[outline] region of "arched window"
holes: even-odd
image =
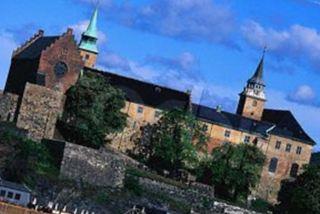
[[[299,168],[299,165],[295,163],[293,163],[291,167],[290,174],[290,176],[294,178],[297,177],[298,172]]]
[[[274,172],[276,171],[277,167],[278,159],[276,158],[272,158],[270,161],[269,168],[269,172],[275,173]]]

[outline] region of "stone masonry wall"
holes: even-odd
[[[105,150],[97,150],[90,148],[70,143],[66,143],[64,150],[64,153],[60,169],[60,177],[65,178],[81,181],[97,186],[103,186],[122,187],[125,174],[125,167],[126,163],[124,159],[120,156],[112,153]]]
[[[12,122],[14,120],[15,114],[17,107],[19,96],[11,93],[2,93],[1,91],[0,96],[0,121],[8,121]]]
[[[208,186],[201,184],[190,184],[190,186],[186,188],[185,189],[174,186],[153,180],[146,178],[141,178],[140,176],[139,180],[139,184],[143,187],[142,188],[153,193],[159,193],[167,195],[179,200],[183,200],[189,203],[196,205],[203,203],[203,201],[208,199],[210,200],[214,200],[214,191],[213,187]]]
[[[56,122],[59,116],[63,111],[65,96],[60,92],[52,90],[42,86],[27,83],[23,96],[19,113],[17,123],[17,127],[28,130],[30,137],[35,140],[40,140],[44,138],[51,139],[54,134]]]

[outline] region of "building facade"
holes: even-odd
[[[82,72],[92,72],[102,74],[114,86],[121,89],[124,93],[126,98],[126,104],[123,110],[128,116],[128,125],[122,133],[112,136],[108,136],[112,141],[112,147],[124,152],[132,149],[134,140],[140,133],[140,127],[149,123],[155,123],[160,118],[161,112],[179,108],[192,111],[196,118],[203,123],[209,137],[208,148],[209,152],[213,149],[227,142],[237,144],[242,143],[253,144],[260,148],[267,157],[267,161],[263,169],[260,185],[257,189],[256,194],[272,202],[276,202],[276,197],[282,179],[293,178],[301,172],[302,166],[309,163],[312,150],[315,143],[301,127],[290,111],[269,109],[264,108],[267,98],[265,91],[266,86],[263,80],[263,67],[264,59],[263,55],[254,74],[248,81],[240,95],[238,107],[236,113],[225,112],[218,108],[212,108],[191,103],[190,93],[177,90],[123,76],[106,71],[101,71],[95,68],[98,52],[97,42],[98,38],[97,23],[98,10],[95,10],[87,29],[82,35],[79,45],[75,41],[71,29],[59,36],[44,36],[44,32],[40,31],[19,48],[13,52],[10,70],[4,92],[0,97],[0,112],[1,120],[15,121],[18,127],[29,130],[30,136],[38,140],[45,138],[55,138],[55,124],[58,117],[63,112],[64,94],[77,80]]]
[[[31,191],[24,185],[19,184],[3,180],[0,177],[0,201],[4,202],[8,202],[14,204],[23,206],[27,206],[28,202],[29,204],[31,200]]]

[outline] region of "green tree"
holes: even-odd
[[[179,169],[194,169],[198,163],[199,157],[198,151],[203,151],[206,145],[207,137],[205,131],[202,126],[189,111],[185,111],[180,109],[175,109],[170,111],[164,112],[158,122],[152,125],[148,125],[144,127],[141,137],[137,141],[135,153],[139,155],[143,161],[154,169],[159,171],[164,170],[168,170],[174,177]]]
[[[124,95],[122,91],[111,86],[107,80],[102,75],[93,73],[85,73],[78,81],[76,84],[67,91],[67,97],[63,116],[59,123],[59,129],[65,138],[69,141],[79,144],[94,147],[99,147],[104,144],[106,135],[113,133],[122,131],[126,124],[126,115],[120,111],[125,105]]]
[[[259,181],[261,173],[265,160],[265,156],[256,146],[242,143],[235,145],[227,143],[222,146],[215,149],[212,152],[210,161],[207,160],[200,165],[199,173],[199,179],[207,183],[215,186],[217,194],[235,201],[237,200],[246,199],[252,188],[254,188]]]
[[[37,176],[41,176],[52,177],[58,175],[58,169],[55,165],[52,157],[47,149],[44,144],[35,142],[26,138],[23,134],[23,132],[14,127],[10,125],[1,123],[0,138],[0,171],[2,171],[2,176],[8,180],[20,182],[25,181],[28,177]]]
[[[320,213],[320,166],[309,166],[305,168],[304,172],[297,177],[296,180],[284,180],[282,183],[281,189],[278,195],[279,204],[276,208],[276,213],[289,213],[298,214],[303,213],[307,214]]]

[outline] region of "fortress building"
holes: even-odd
[[[63,112],[65,93],[78,79],[81,72],[93,72],[102,74],[109,80],[112,85],[123,90],[126,96],[126,104],[123,110],[129,115],[127,126],[123,132],[114,136],[109,136],[113,139],[112,146],[124,152],[132,148],[135,137],[140,134],[140,127],[145,124],[157,122],[162,112],[175,108],[180,108],[192,111],[205,128],[209,137],[208,147],[209,151],[227,142],[237,144],[242,143],[253,144],[260,148],[267,156],[267,161],[263,169],[261,181],[256,194],[272,202],[276,202],[276,195],[279,190],[281,180],[287,178],[295,178],[301,170],[302,166],[309,163],[312,150],[315,143],[302,128],[290,111],[283,110],[265,109],[267,98],[263,77],[264,54],[256,70],[240,94],[239,104],[236,113],[225,112],[218,108],[212,108],[191,103],[190,93],[177,90],[123,76],[106,71],[99,71],[95,67],[99,51],[97,46],[98,36],[97,25],[98,11],[95,10],[87,29],[83,34],[79,45],[75,40],[71,28],[61,35],[55,36],[47,36],[41,30],[17,49],[13,51],[10,68],[4,92],[0,97],[0,120],[15,122],[18,127],[28,130],[30,137],[37,140],[45,138],[53,139],[57,137],[56,123],[57,119]]]

